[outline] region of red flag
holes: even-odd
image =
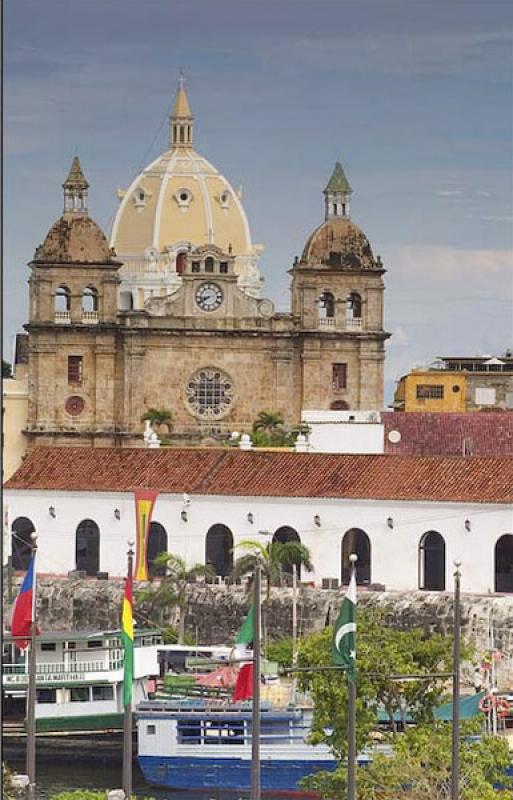
[[[30,635],[33,618],[35,595],[35,556],[32,556],[29,566],[21,587],[20,592],[14,603],[11,620],[11,632],[14,637],[25,637]],[[28,640],[16,640],[16,646],[20,649],[25,649],[29,644]]]
[[[232,698],[232,702],[251,699],[253,695],[253,662],[242,666],[239,673]]]

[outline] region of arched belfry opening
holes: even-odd
[[[98,573],[100,565],[100,531],[98,526],[92,519],[86,519],[81,521],[76,530],[76,571],[84,571],[86,575],[93,576]]]
[[[353,554],[357,555],[356,567],[356,579],[357,585],[368,585],[371,581],[371,543],[368,535],[362,529],[356,528],[350,528],[344,535],[342,541],[341,576],[341,581],[343,585],[348,585],[351,573],[351,568],[350,555]]]
[[[163,577],[166,572],[165,566],[155,564],[156,558],[162,553],[168,553],[168,538],[166,530],[163,525],[153,520],[150,525],[147,549],[147,561],[150,578],[157,577]]]
[[[301,542],[300,537],[296,530],[294,528],[287,526],[282,526],[275,531],[272,541],[275,542],[279,542],[283,544],[290,542],[295,542],[299,544]],[[284,564],[282,568],[284,575],[292,575],[293,571],[293,564]],[[297,574],[299,580],[301,576],[301,566],[298,564]]]
[[[513,534],[505,534],[497,540],[495,547],[495,592],[502,592],[513,593]]]
[[[11,527],[12,537],[12,569],[18,571],[27,571],[32,553],[32,540],[31,535],[35,532],[35,528],[31,520],[25,517],[18,517],[13,522]]]
[[[206,536],[205,553],[205,563],[212,566],[216,575],[224,578],[230,574],[233,566],[233,536],[231,530],[226,526],[222,524],[214,524],[208,531]]]
[[[445,543],[444,539],[440,533],[436,531],[428,531],[422,536],[419,546],[419,588],[422,590],[441,591],[445,590],[446,584],[446,562]]]

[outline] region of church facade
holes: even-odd
[[[364,234],[350,219],[351,186],[338,162],[324,191],[324,221],[308,238],[301,256],[291,266],[291,312],[277,314],[271,301],[263,296],[258,261],[262,247],[253,244],[239,192],[193,148],[194,119],[181,81],[170,118],[169,149],[141,172],[120,198],[110,242],[89,215],[87,204],[88,185],[76,156],[64,185],[64,210],[31,261],[29,339],[29,406],[27,432],[30,444],[55,445],[132,446],[141,443],[143,414],[150,408],[169,409],[173,420],[172,439],[199,444],[224,439],[233,431],[247,431],[262,410],[280,411],[287,425],[298,424],[304,410],[353,409],[381,410],[383,403],[384,344],[389,335],[383,328],[384,269]]]

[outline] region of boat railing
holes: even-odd
[[[73,678],[83,677],[84,674],[89,673],[108,672],[121,670],[123,666],[123,659],[121,658],[116,660],[112,660],[107,662],[102,660],[64,663],[41,662],[36,664],[36,676],[55,676],[55,678]],[[3,674],[7,682],[21,682],[28,677],[28,666],[24,662],[23,664],[3,664],[2,667]]]

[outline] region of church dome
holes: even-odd
[[[323,264],[329,266],[336,266],[350,270],[366,270],[376,268],[377,264],[374,258],[369,241],[361,229],[348,219],[329,219],[322,224],[309,236],[302,253],[301,262],[310,265]]]
[[[375,259],[368,239],[359,227],[351,221],[349,213],[352,190],[341,165],[338,161],[323,193],[325,198],[325,221],[315,229],[306,241],[300,261],[301,266],[326,266],[349,270],[361,270],[382,269],[380,258]]]
[[[74,157],[68,177],[63,185],[64,191],[64,213],[51,227],[43,243],[36,250],[34,261],[40,263],[95,263],[104,264],[113,262],[113,256],[107,238],[95,221],[88,216],[87,205],[87,191],[89,186],[83,174],[78,156]]]
[[[182,252],[206,245],[213,245],[235,257],[235,271],[244,282],[258,286],[260,281],[256,266],[259,249],[252,244],[248,221],[238,193],[222,174],[193,148],[193,117],[181,78],[170,120],[170,148],[141,171],[126,191],[117,193],[121,201],[112,228],[111,243],[125,267],[120,272],[129,282],[131,273],[148,279],[150,271],[178,273],[177,256]]]

